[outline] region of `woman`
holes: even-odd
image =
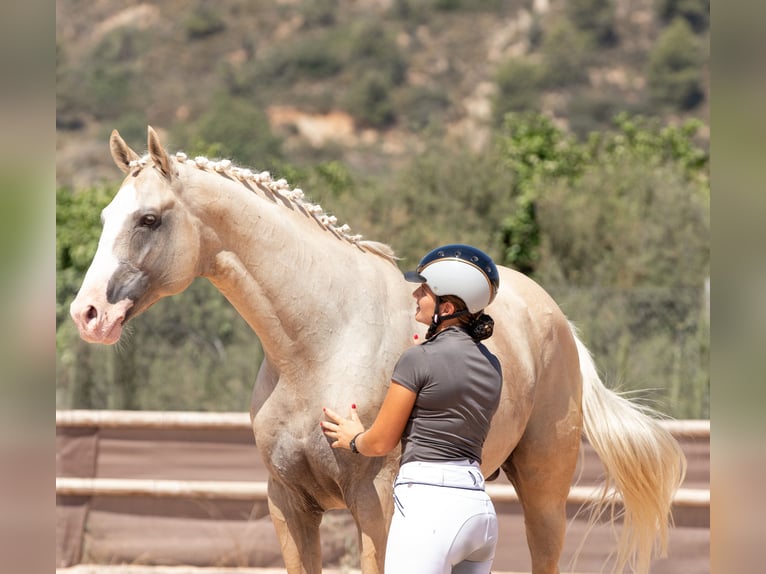
[[[416,271],[404,273],[406,280],[420,284],[413,293],[417,303],[416,320],[429,326],[425,341],[405,351],[395,366],[390,387],[375,421],[366,431],[353,404],[347,420],[326,407],[322,427],[333,448],[345,448],[364,456],[383,456],[402,443],[401,466],[394,485],[395,509],[387,542],[385,572],[391,574],[482,574],[489,573],[497,541],[497,519],[491,500],[484,491],[484,479],[480,470],[482,446],[487,436],[491,419],[498,406],[503,381],[499,361],[480,341],[492,335],[493,320],[482,311],[494,298],[499,287],[498,271],[490,257],[476,248],[465,245],[447,245],[433,250],[422,259]]]

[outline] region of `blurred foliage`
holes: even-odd
[[[451,104],[448,94],[440,90],[421,86],[416,86],[404,89],[396,100],[394,105],[396,109],[401,111],[401,120],[411,129],[421,131],[431,126],[441,124]]]
[[[695,146],[692,139],[698,125],[692,122],[679,128],[661,127],[648,119],[623,116],[616,118],[616,131],[595,133],[584,143],[565,137],[548,123],[508,118],[508,158],[518,175],[521,206],[532,206],[506,219],[507,239],[517,239],[505,248],[513,264],[525,251],[534,256],[520,260],[531,264],[527,272],[550,289],[566,313],[576,321],[603,370],[616,380],[621,389],[635,392],[654,407],[681,417],[709,416],[709,324],[705,291],[710,272],[709,167],[707,153]],[[534,128],[520,134],[526,125]]]
[[[710,0],[655,0],[657,13],[661,20],[666,23],[672,22],[675,18],[680,17],[687,21],[688,23],[696,33],[701,33],[709,27],[710,19]]]
[[[650,54],[647,70],[647,78],[651,99],[659,104],[669,105],[676,109],[687,110],[696,106],[704,98],[701,64],[703,57],[701,44],[688,23],[680,18],[676,18],[670,26],[664,30]]]
[[[598,89],[587,87],[573,92],[567,104],[567,115],[569,119],[569,129],[580,139],[587,138],[591,132],[607,131],[613,127],[615,117],[621,113],[627,113],[631,115],[645,115],[648,107],[644,102],[626,102],[622,96],[614,89]]]
[[[693,142],[697,124],[666,128],[648,118],[617,116],[614,129],[579,140],[540,114],[509,114],[490,147],[473,152],[467,145],[443,138],[434,130],[423,153],[413,157],[394,178],[359,179],[342,162],[332,161],[301,167],[283,161],[275,163],[276,172],[367,237],[394,244],[403,267],[409,267],[433,246],[450,240],[483,246],[495,259],[528,273],[552,292],[573,321],[578,324],[600,364],[628,390],[642,389],[640,396],[664,412],[684,416],[707,416],[709,331],[704,288],[709,274],[709,156]],[[64,314],[97,242],[96,216],[110,195],[108,188],[77,192],[61,189],[58,194],[57,269],[59,372],[57,383],[60,405],[88,408],[246,409],[247,396],[262,356],[257,339],[225,300],[207,283],[198,279],[186,292],[161,303],[131,322],[130,331],[116,349],[97,349],[80,342]]]
[[[615,21],[616,0],[567,0],[564,10],[570,22],[579,30],[589,35],[597,46],[612,46],[617,40]]]
[[[350,34],[351,40],[347,57],[352,72],[356,74],[364,71],[373,70],[385,78],[386,82],[396,86],[404,81],[407,68],[407,61],[397,45],[394,37],[377,19],[363,20],[353,26]]]
[[[82,67],[72,83],[72,87],[76,95],[72,98],[82,104],[80,111],[92,114],[102,120],[118,118],[127,109],[137,108],[144,95],[146,87],[143,71],[143,56],[146,52],[149,41],[149,36],[133,28],[123,27],[104,37],[99,44],[91,53],[87,65]]]
[[[641,8],[655,9],[654,18],[636,19],[617,10],[612,0],[571,0],[537,12],[527,0],[397,0],[371,14],[344,0],[299,4],[237,3],[214,8],[207,2],[195,2],[174,25],[160,17],[154,28],[122,23],[94,36],[91,44],[56,40],[57,128],[70,135],[95,125],[104,134],[116,126],[128,141],[145,141],[145,123],[169,127],[168,149],[231,161],[284,178],[365,237],[391,244],[407,269],[436,244],[457,241],[480,245],[499,261],[527,273],[549,290],[580,330],[609,381],[651,402],[670,415],[701,418],[709,415],[709,156],[692,117],[704,117],[710,0],[648,0]],[[263,353],[255,335],[219,293],[203,279],[133,320],[117,347],[103,348],[81,343],[66,313],[99,239],[98,213],[115,191],[115,184],[57,190],[57,407],[216,410],[244,410]],[[293,106],[304,113],[347,112],[371,139],[345,150],[340,143],[300,147],[294,133],[273,133],[267,114],[271,106]],[[475,121],[482,136],[454,128]],[[487,112],[474,113],[479,96],[486,97]],[[398,152],[387,156],[388,135]]]
[[[223,32],[226,28],[225,22],[221,17],[216,9],[208,3],[199,0],[192,9],[185,14],[182,22],[186,35],[189,40],[199,40],[211,35]]]
[[[347,93],[345,99],[345,107],[358,122],[361,127],[385,128],[393,124],[396,117],[392,97],[392,86],[389,79],[385,75],[375,71],[369,71],[363,75]]]
[[[68,317],[68,306],[74,296],[95,252],[101,230],[99,222],[100,213],[109,202],[117,187],[109,186],[102,186],[76,193],[67,188],[56,189],[56,296],[57,300],[56,315],[56,326],[57,330]]]
[[[495,80],[497,87],[493,102],[493,120],[496,125],[501,125],[507,113],[512,112],[535,111],[539,110],[541,106],[541,98],[543,89],[544,69],[535,62],[522,58],[511,58],[501,65],[498,69]]]
[[[273,52],[261,62],[257,62],[253,88],[258,83],[274,83],[284,85],[290,85],[299,79],[308,80],[315,78],[327,78],[339,73],[343,67],[342,54],[336,38],[333,33],[323,33],[319,36],[314,36],[293,42],[289,45]]]
[[[392,181],[385,182],[385,195],[376,202],[376,216],[374,221],[381,231],[375,231],[382,239],[394,245],[404,267],[411,267],[429,250],[438,244],[458,242],[485,246],[488,251],[495,252],[495,237],[505,213],[513,208],[510,178],[495,150],[474,151],[464,142],[441,139],[438,134],[433,136],[423,153],[415,156]],[[490,253],[497,258],[499,253]]]
[[[304,21],[304,27],[309,28],[333,26],[337,21],[336,13],[339,9],[338,0],[315,0],[311,2],[301,3],[300,9],[301,15]]]
[[[178,122],[173,125],[172,138],[174,144],[191,156],[202,155],[212,158],[227,158],[240,165],[249,165],[257,157],[260,163],[258,169],[269,169],[282,159],[281,141],[272,134],[268,119],[261,109],[248,100],[219,93],[213,100],[207,110],[193,123]]]
[[[588,36],[580,31],[567,20],[562,19],[554,24],[544,35],[541,47],[541,52],[543,59],[543,81],[546,87],[557,88],[585,83],[587,79],[587,61],[591,52],[591,44]]]
[[[503,262],[526,274],[533,275],[539,259],[540,228],[537,219],[537,199],[544,189],[544,180],[574,177],[583,165],[583,152],[572,138],[554,126],[550,119],[539,114],[510,114],[506,119],[498,143],[503,161],[511,173],[513,182],[514,209],[507,213],[502,226]]]

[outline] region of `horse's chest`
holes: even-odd
[[[327,454],[323,449],[329,452],[330,448],[323,436],[318,422],[309,428],[304,424],[295,424],[296,413],[288,413],[281,421],[258,413],[254,421],[255,441],[265,463],[270,469],[273,475],[287,481],[300,480],[310,475],[321,474]]]

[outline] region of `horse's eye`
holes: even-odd
[[[159,219],[156,215],[152,214],[146,214],[141,217],[140,222],[140,226],[145,227],[153,228],[159,223]]]

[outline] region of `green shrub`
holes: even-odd
[[[703,31],[708,28],[710,19],[710,0],[656,0],[656,7],[658,15],[663,22],[668,23],[679,17],[687,21],[694,31],[698,33]]]
[[[274,47],[267,57],[257,60],[254,64],[250,85],[252,89],[264,83],[282,86],[293,84],[302,80],[314,80],[332,77],[340,71],[344,64],[336,39],[332,34],[321,34],[314,37],[301,40],[292,40]]]
[[[215,6],[198,3],[185,17],[182,22],[186,37],[190,40],[199,40],[218,33],[223,32],[226,28],[225,22],[218,13]]]
[[[407,122],[407,127],[418,132],[435,123],[439,123],[450,106],[449,95],[441,89],[429,88],[421,86],[416,86],[405,89],[397,100],[396,107],[401,113],[403,120]]]
[[[615,26],[615,0],[566,0],[565,11],[570,21],[577,29],[590,35],[598,46],[612,46],[617,41]]]
[[[141,70],[141,58],[145,49],[145,36],[137,31],[127,27],[117,29],[105,36],[88,57],[88,65],[84,67],[84,79],[79,96],[88,110],[101,120],[112,120],[124,114],[126,109],[138,108],[146,95],[145,84]]]
[[[426,251],[437,245],[449,242],[461,242],[483,246],[499,261],[499,253],[496,235],[503,218],[513,207],[508,170],[504,168],[494,150],[473,151],[467,142],[451,141],[434,133],[428,140],[423,153],[412,157],[392,181],[388,182],[383,196],[385,200],[379,200],[375,211],[381,239],[392,242],[405,268],[411,268]]]
[[[701,63],[702,59],[701,47],[689,24],[681,18],[677,18],[669,27],[664,30],[650,54],[647,70],[647,79],[650,96],[655,103],[672,107],[681,110],[691,110],[703,100]]]
[[[67,188],[56,188],[56,293],[57,304],[56,313],[56,322],[57,328],[68,319],[68,307],[75,294],[95,252],[101,229],[98,215],[109,202],[117,189],[108,185],[75,192]]]
[[[544,85],[551,88],[557,88],[584,83],[588,80],[587,69],[588,58],[590,54],[590,43],[587,35],[579,31],[567,21],[562,20],[555,24],[546,32],[541,48],[544,64]]]
[[[339,9],[338,0],[314,0],[311,2],[304,2],[299,4],[300,12],[304,22],[303,28],[324,27],[336,25],[337,19],[336,15]]]
[[[646,106],[640,102],[626,101],[623,95],[617,91],[584,87],[572,92],[571,97],[568,103],[566,113],[569,123],[569,129],[580,138],[586,138],[591,132],[602,131],[608,131],[613,125],[614,119],[619,113],[626,112],[633,114],[640,114],[646,112]]]
[[[498,126],[502,125],[505,115],[512,112],[535,111],[540,109],[540,104],[544,74],[543,67],[529,59],[518,59],[514,58],[501,65],[496,74],[497,91],[494,96],[492,106],[492,113],[494,124]]]
[[[268,119],[263,111],[256,105],[246,100],[221,94],[214,98],[209,108],[200,114],[197,120],[174,125],[171,139],[190,156],[199,155],[229,159],[240,165],[263,169],[268,169],[282,157],[280,141],[271,133]]]
[[[350,114],[358,121],[361,126],[379,128],[384,128],[393,124],[396,118],[392,98],[392,86],[389,79],[385,75],[374,72],[368,72],[351,87],[345,99],[345,105]]]
[[[407,60],[402,54],[394,38],[378,20],[364,20],[352,30],[348,59],[349,66],[357,75],[372,70],[383,77],[386,82],[394,86],[401,85],[405,78],[407,67]]]

